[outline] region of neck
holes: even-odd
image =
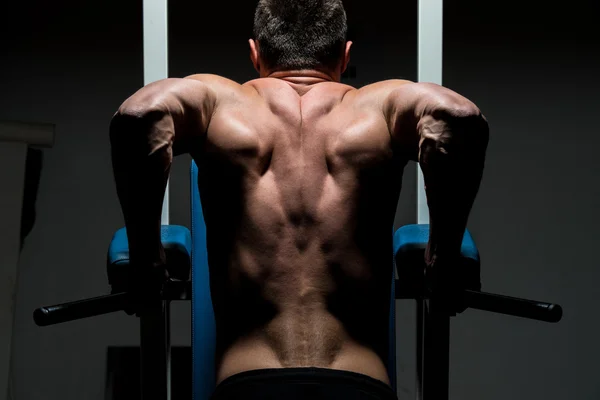
[[[328,82],[336,82],[338,81],[332,73],[318,70],[293,70],[291,71],[276,71],[267,73],[265,77],[280,79],[296,85],[307,86],[319,83]]]
[[[279,79],[285,81],[301,96],[309,92],[312,88],[316,87],[316,84],[327,82],[339,82],[332,74],[317,70],[294,70],[290,71],[283,71],[269,72],[262,77]]]

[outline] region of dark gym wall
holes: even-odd
[[[597,179],[600,169],[593,150],[600,145],[593,117],[598,108],[595,59],[580,57],[581,49],[594,44],[570,25],[567,10],[537,8],[525,9],[515,1],[492,4],[473,1],[447,2],[445,38],[444,84],[476,101],[488,118],[493,131],[485,178],[469,224],[482,253],[484,290],[561,303],[566,309],[564,320],[557,326],[468,310],[452,323],[451,399],[521,400],[598,399],[600,390],[596,376],[600,327],[593,319],[598,302],[593,296],[600,274],[594,264],[593,250],[598,244]],[[136,318],[116,314],[38,329],[30,318],[33,308],[107,293],[105,254],[112,233],[123,224],[112,180],[107,135],[108,121],[120,103],[142,85],[141,2],[108,1],[91,3],[73,1],[13,3],[4,6],[8,22],[0,27],[4,54],[0,77],[0,119],[55,123],[57,127],[56,147],[46,151],[38,199],[37,223],[26,242],[21,260],[13,352],[14,400],[104,398],[106,347],[139,344]],[[254,77],[246,42],[250,34],[254,2],[222,2],[174,1],[170,8],[170,75],[178,77],[198,72],[217,73],[241,82]],[[355,43],[351,64],[357,68],[356,78],[347,82],[357,86],[388,78],[416,79],[416,2],[345,1]],[[398,302],[398,351],[399,399],[414,399],[414,315],[411,302]],[[188,156],[175,161],[171,187],[171,223],[189,225]],[[415,169],[413,164],[405,172],[405,188],[399,204],[396,226],[414,222]],[[175,304],[173,319],[173,343],[182,346],[190,343],[189,304]]]

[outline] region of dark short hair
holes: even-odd
[[[270,70],[284,70],[309,69],[321,66],[335,68],[339,63],[344,51],[347,32],[347,23],[345,10],[341,0],[259,0],[254,17],[254,37],[259,43],[259,51],[262,60]]]

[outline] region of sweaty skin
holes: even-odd
[[[315,74],[286,74],[253,80],[242,85],[215,75],[197,75],[183,79],[169,79],[146,86],[122,105],[110,128],[117,187],[130,237],[131,258],[141,264],[163,265],[165,259],[158,234],[161,201],[172,156],[189,151],[198,165],[200,194],[206,223],[211,292],[217,327],[217,382],[242,371],[267,368],[310,367],[332,368],[362,373],[389,384],[385,363],[388,352],[388,325],[392,268],[392,235],[394,215],[401,186],[402,171],[408,160],[421,160],[425,171],[427,153],[433,161],[456,150],[444,151],[447,142],[466,154],[476,154],[476,166],[488,140],[452,140],[458,130],[447,120],[483,119],[478,109],[468,100],[442,87],[395,80],[381,82],[356,89]],[[444,231],[449,244],[460,238],[479,182],[481,165],[468,188],[475,192],[448,200],[455,215]],[[429,260],[441,257],[436,251],[440,244],[430,243]],[[435,173],[428,173],[429,191],[438,187]],[[448,255],[457,250],[448,244]]]

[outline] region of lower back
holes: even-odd
[[[285,240],[278,246],[262,246],[256,243],[244,250],[233,248],[228,265],[211,264],[213,302],[217,324],[217,356],[219,381],[233,374],[249,370],[266,368],[315,367],[339,369],[365,374],[388,383],[386,369],[383,360],[387,358],[389,334],[388,328],[390,296],[391,262],[387,268],[383,260],[372,260],[359,254],[360,245],[352,251],[343,251],[339,248],[323,253],[317,234],[310,240],[313,245],[300,252],[295,246],[286,246]],[[373,253],[385,254],[386,243],[381,243],[382,249]],[[213,272],[216,267],[221,269],[220,273]]]
[[[229,376],[249,370],[276,368],[311,367],[328,368],[349,371],[364,374],[389,384],[386,368],[381,358],[369,344],[359,343],[351,337],[341,322],[326,311],[304,310],[298,309],[294,312],[279,315],[263,328],[241,337],[229,345],[219,356],[217,363],[217,384]]]

